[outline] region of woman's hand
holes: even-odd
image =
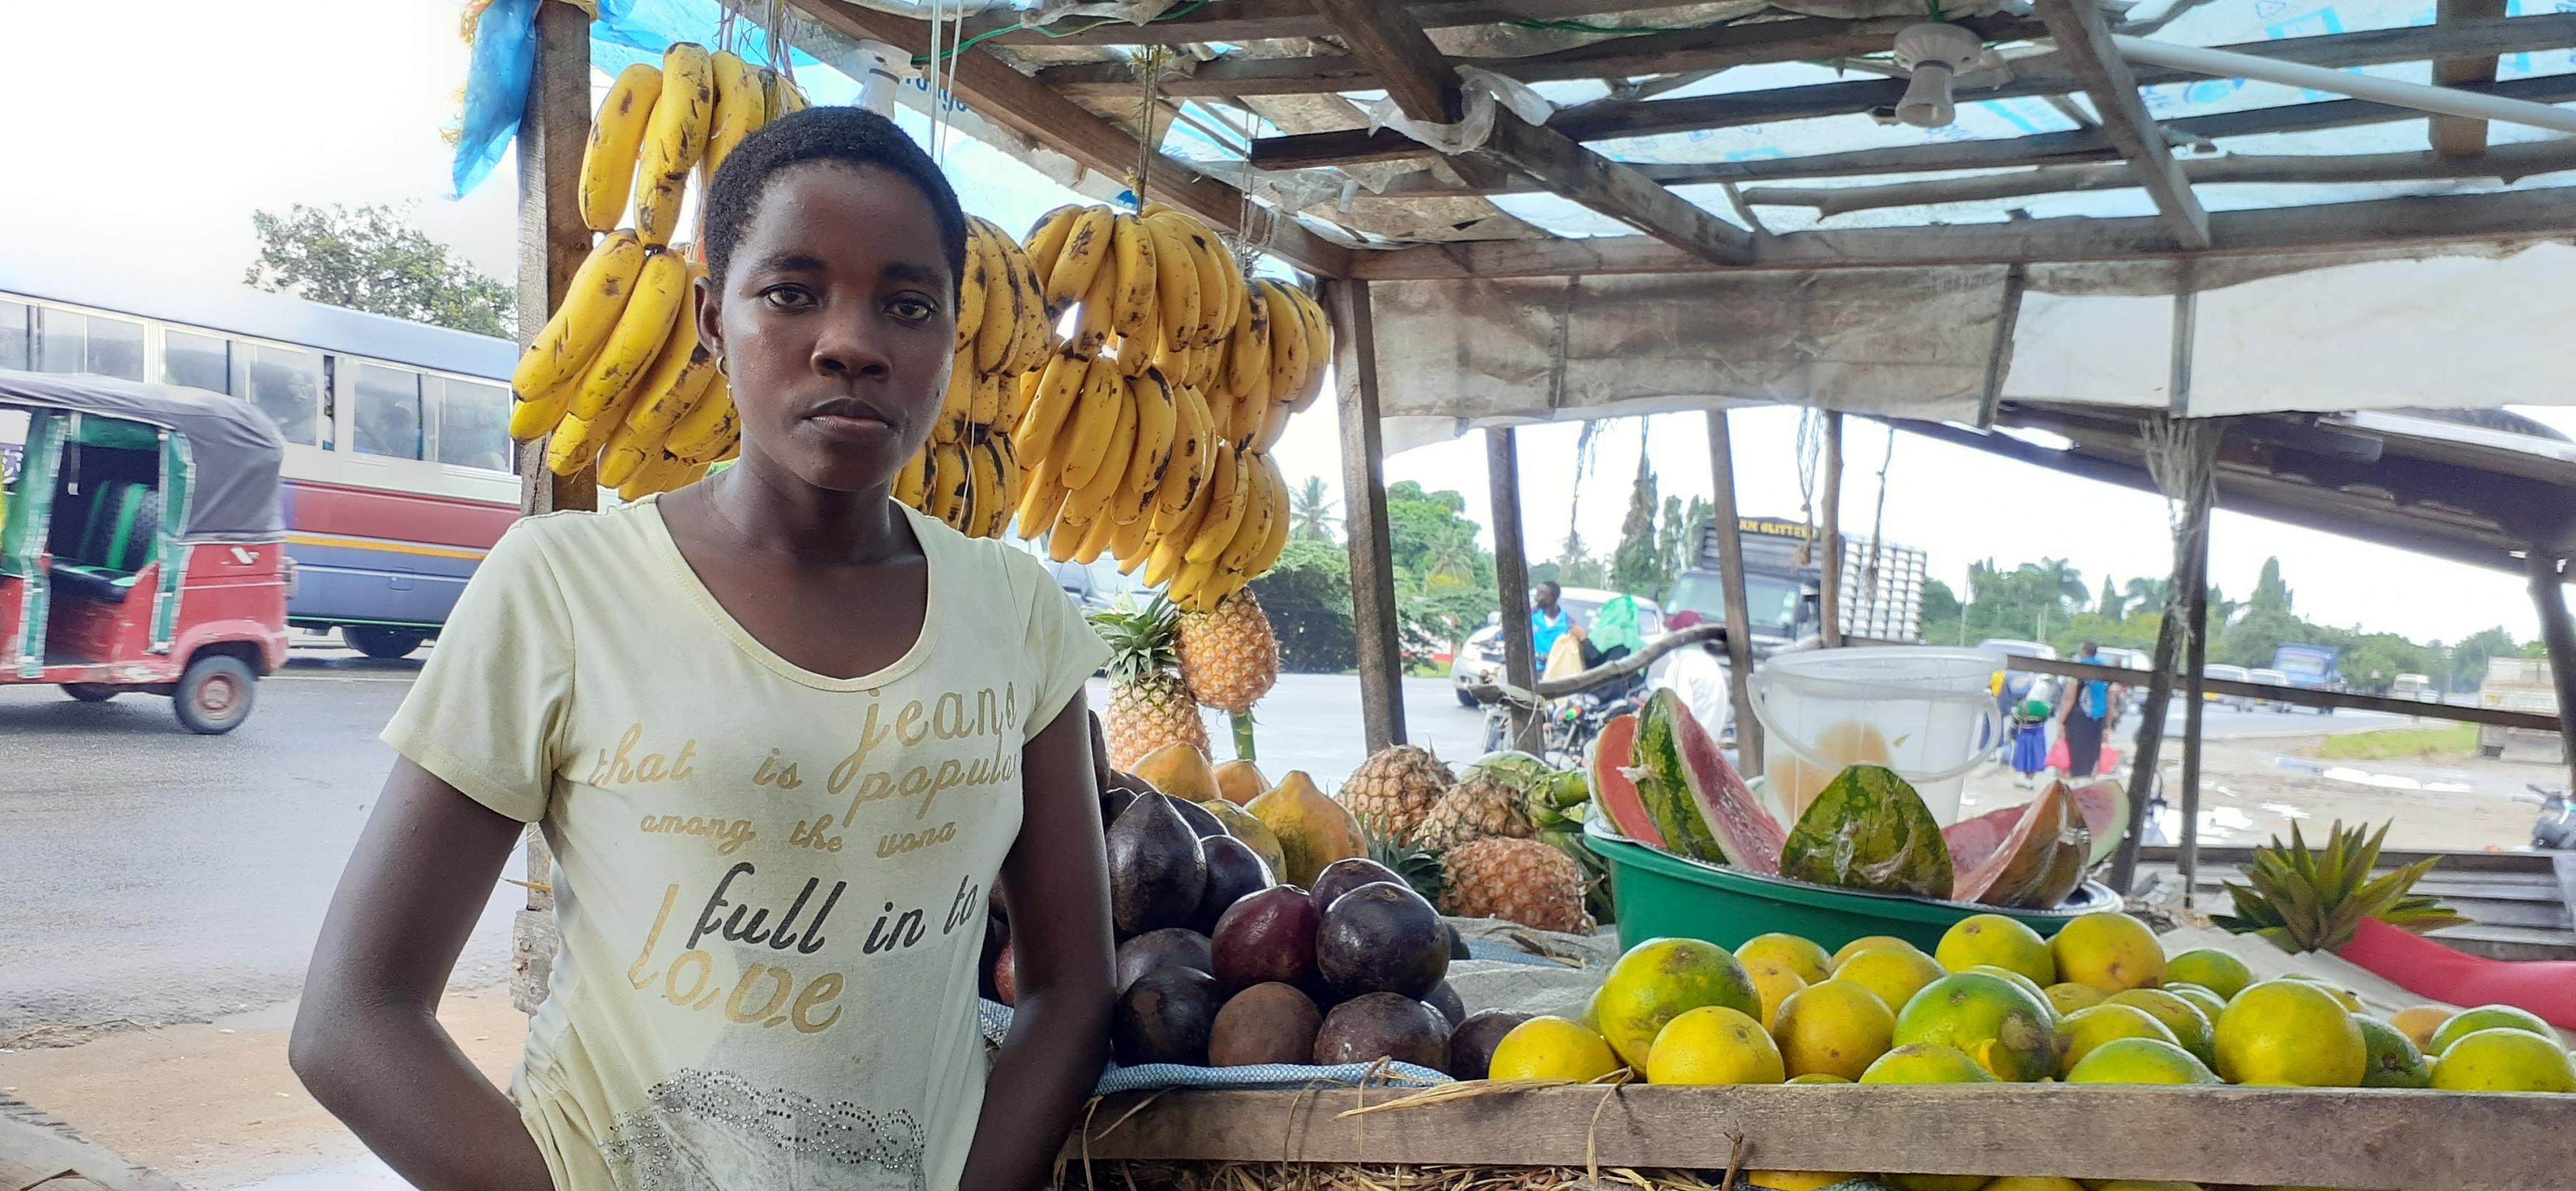
[[[290,1043],[289,1064],[314,1097],[410,1184],[425,1191],[553,1191],[552,1177],[513,1103],[469,1062],[434,1016],[454,964],[524,826],[477,803],[409,760],[398,758],[332,901],[308,975]]]
[[[1015,1020],[988,1079],[985,1102],[960,1185],[966,1191],[1026,1191],[1043,1185],[1084,1101],[1105,1066],[1113,976],[1113,942],[1099,793],[1109,771],[1095,751],[1097,726],[1080,693],[1023,750],[1023,823],[1000,879],[1012,914],[1012,951],[1016,974]]]

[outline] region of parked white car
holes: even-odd
[[[1469,692],[1472,687],[1499,680],[1503,670],[1504,659],[1497,613],[1472,635],[1451,661],[1452,690],[1462,706],[1473,707],[1479,705]],[[1594,616],[1621,593],[1602,589],[1562,588],[1558,602],[1573,624],[1589,630]],[[1665,633],[1661,611],[1656,601],[1637,596],[1640,637],[1650,645]],[[1544,670],[1545,658],[1535,658],[1535,665]]]
[[[2242,682],[2256,682],[2252,672],[2242,667],[2220,664],[2213,664],[2203,667],[2203,678]],[[2246,696],[2204,690],[2204,700],[2240,710],[2255,710],[2258,701]]]
[[[2248,681],[2261,684],[2288,686],[2291,682],[2286,672],[2275,669],[2254,669],[2249,671]],[[2284,713],[2292,711],[2295,705],[2277,700],[2252,700],[2254,706]]]

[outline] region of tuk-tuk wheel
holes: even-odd
[[[101,703],[115,698],[124,688],[105,684],[76,682],[60,684],[63,690],[70,698],[87,703]]]
[[[190,662],[172,693],[175,714],[184,727],[199,734],[222,734],[230,731],[246,719],[254,704],[256,676],[249,666],[234,656],[207,653]]]

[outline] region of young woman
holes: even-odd
[[[743,142],[711,185],[696,327],[729,379],[743,429],[739,465],[679,492],[602,514],[568,513],[522,521],[490,552],[385,738],[401,755],[334,899],[311,970],[290,1056],[307,1087],[398,1172],[429,1191],[563,1191],[1020,1188],[1037,1186],[1104,1061],[1113,948],[1085,682],[1106,653],[1040,565],[995,542],[970,540],[889,500],[890,481],[928,437],[945,389],[966,233],[957,198],[926,156],[883,117],[829,107],[787,116]],[[434,1019],[441,989],[525,822],[543,825],[562,945],[509,1096],[482,1079]],[[1018,1014],[988,1078],[975,998],[989,889],[998,881],[1014,911]]]

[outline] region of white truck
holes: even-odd
[[[1801,521],[1779,518],[1740,517],[1751,638],[1764,648],[1777,648],[1820,631],[1818,603],[1822,570],[1811,543],[1812,531]],[[1843,631],[1847,637],[1909,643],[1921,640],[1921,604],[1929,566],[1921,549],[1846,535],[1840,608]],[[1693,563],[1678,577],[1662,609],[1667,618],[1688,610],[1709,621],[1723,621],[1724,612],[1714,520],[1700,524]]]
[[[2479,707],[2508,710],[2554,716],[2558,714],[2556,691],[2547,660],[2496,656],[2489,660],[2487,674],[2477,693]],[[2480,752],[2488,758],[2504,758],[2510,751],[2519,758],[2558,763],[2565,757],[2563,741],[2559,733],[2482,724],[2477,732]]]

